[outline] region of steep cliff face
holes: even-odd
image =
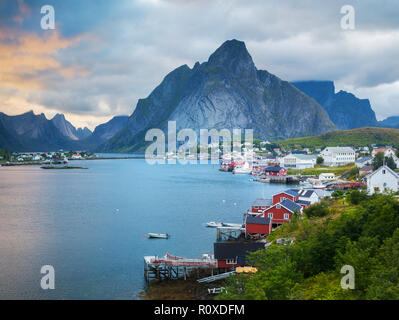
[[[111,138],[120,130],[125,127],[129,118],[128,116],[115,116],[109,121],[96,127],[93,133],[93,135],[103,142]]]
[[[372,108],[368,99],[360,99],[350,93],[343,91],[335,92],[335,87],[333,81],[302,81],[293,83],[296,87],[317,101],[327,112],[330,118],[339,129],[351,129],[369,126],[377,126],[377,121],[376,116]]]
[[[263,70],[257,70],[243,42],[235,40],[227,41],[210,56],[208,61],[201,64],[197,62],[191,70],[186,64],[178,68],[167,75],[159,86],[145,99],[140,99],[125,128],[99,148],[103,151],[135,151],[143,147],[145,134],[148,129],[155,128],[166,130],[168,121],[176,121],[177,129],[189,128],[198,132],[200,128],[209,129],[253,129],[255,137],[266,138],[283,138],[313,135],[336,129],[325,110],[315,101],[289,83]]]
[[[70,122],[66,120],[65,116],[62,114],[56,114],[51,120],[53,123],[59,130],[64,136],[72,140],[80,140],[86,138],[92,134],[92,133],[87,127],[83,128],[80,128],[76,129]]]

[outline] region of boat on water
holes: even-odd
[[[166,233],[167,234],[155,233],[148,233],[148,237],[151,238],[157,238],[164,239],[168,239],[169,235]]]
[[[232,223],[222,223],[222,226],[227,227],[242,227],[242,224]]]
[[[222,223],[213,221],[206,223],[207,228],[208,227],[212,227],[214,228],[223,226]]]
[[[241,165],[237,166],[233,169],[233,174],[251,174],[252,170],[252,165],[247,162],[245,162]]]

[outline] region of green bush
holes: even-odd
[[[323,217],[328,215],[329,213],[329,207],[327,202],[326,201],[322,201],[322,202],[315,204],[312,205],[305,209],[304,212],[305,216],[309,218],[316,217]]]

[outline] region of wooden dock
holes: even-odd
[[[197,276],[199,279],[201,269],[209,270],[212,276],[217,269],[217,260],[210,255],[204,255],[204,258],[186,258],[174,256],[167,253],[164,257],[152,256],[144,256],[144,276],[147,282],[154,279],[162,280],[169,279],[177,279],[183,277],[185,280],[196,271]]]

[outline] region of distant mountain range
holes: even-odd
[[[121,116],[115,117],[106,123],[99,126],[92,132],[87,128],[80,128],[76,129],[70,122],[66,120],[64,114],[57,114],[49,121],[44,114],[35,115],[32,110],[30,112],[15,116],[10,116],[0,112],[0,149],[5,149],[9,151],[55,151],[60,149],[69,150],[92,150],[111,137],[114,133],[123,128],[127,121],[128,116]]]
[[[318,102],[327,112],[330,118],[339,129],[352,129],[371,126],[378,127],[395,128],[399,128],[399,116],[390,117],[382,121],[377,121],[375,113],[372,108],[369,99],[359,99],[353,94],[342,90],[335,94],[335,86],[333,81],[299,81],[297,82],[292,82],[292,84]]]
[[[62,149],[88,150],[106,152],[129,152],[142,151],[146,145],[144,138],[148,129],[158,128],[166,132],[168,121],[176,121],[177,129],[190,128],[198,132],[201,129],[253,129],[255,138],[274,140],[290,138],[312,136],[340,129],[350,129],[373,126],[378,127],[399,128],[399,116],[378,121],[368,99],[360,99],[351,93],[341,91],[335,93],[334,81],[300,81],[289,83],[266,71],[257,69],[243,41],[231,40],[224,43],[203,63],[197,62],[192,69],[185,64],[169,73],[147,98],[139,100],[135,109],[131,116],[116,116],[106,123],[97,126],[93,132],[86,128],[75,128],[61,113],[48,120],[43,114],[34,115],[32,111],[18,116],[10,116],[0,113],[0,148],[12,151],[44,151]]]

